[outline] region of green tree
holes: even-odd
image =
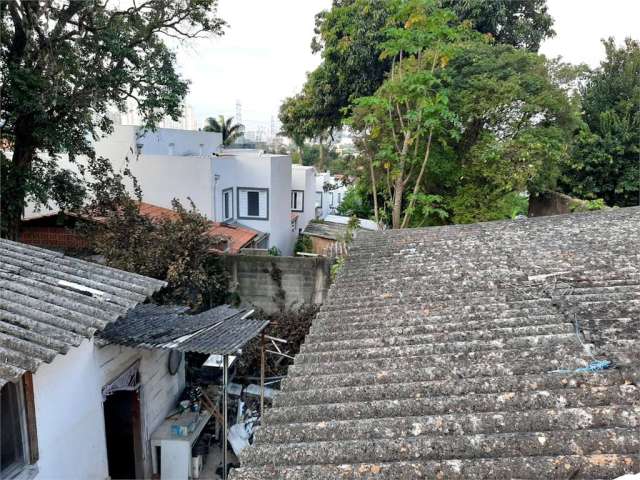
[[[490,34],[499,43],[503,43],[537,52],[543,40],[555,35],[553,28],[553,19],[548,12],[546,0],[442,0],[442,7],[452,9],[461,21],[467,20],[472,22],[475,29],[482,33]]]
[[[397,14],[406,2],[402,0],[334,0],[330,10],[321,12],[316,16],[315,34],[312,44],[312,52],[321,54],[322,62],[318,68],[310,73],[301,93],[285,100],[281,109],[280,119],[286,135],[295,140],[298,135],[302,140],[318,137],[342,126],[344,120],[351,115],[353,101],[357,98],[372,95],[382,84],[391,69],[392,59],[381,55],[388,30],[392,26],[398,27]],[[552,28],[553,20],[548,13],[545,0],[439,0],[439,5],[452,10],[460,21],[468,20],[478,31],[491,35],[497,42],[537,51],[542,40],[554,35]]]
[[[234,124],[233,121],[233,117],[226,118],[221,115],[217,119],[210,117],[206,119],[206,124],[203,129],[204,131],[221,133],[223,138],[223,145],[228,146],[232,144],[244,134],[244,126],[238,123]]]
[[[614,38],[603,41],[606,51],[606,57],[599,67],[588,76],[580,91],[584,124],[576,136],[571,157],[564,165],[561,187],[566,193],[582,198],[591,199],[603,198],[608,205],[623,206],[637,205],[640,199],[640,41],[627,39],[622,46],[617,46]]]
[[[321,54],[322,62],[317,69],[310,73],[301,93],[285,100],[281,106],[279,118],[283,127],[283,133],[291,138],[299,145],[306,139],[330,136],[331,131],[342,126],[343,119],[349,116],[344,110],[349,108],[353,100],[359,97],[372,95],[382,83],[391,66],[391,58],[380,59],[387,24],[391,15],[395,13],[400,0],[334,0],[332,8],[316,15],[315,36],[312,43],[312,52]]]
[[[103,211],[102,222],[85,226],[92,249],[105,258],[106,264],[112,267],[167,281],[168,287],[163,291],[161,300],[168,303],[187,304],[196,310],[210,308],[224,302],[228,288],[228,278],[219,257],[214,251],[222,239],[210,235],[211,222],[197,211],[193,205],[188,210],[177,201],[173,201],[173,214],[160,218],[151,218],[140,213],[138,201],[121,196],[118,208]]]
[[[417,226],[451,221],[462,223],[512,217],[514,212],[521,212],[525,191],[535,193],[555,188],[560,164],[568,158],[572,133],[578,123],[577,104],[568,94],[580,69],[549,61],[540,55],[508,45],[484,41],[463,42],[450,57],[447,66],[437,71],[439,83],[446,88],[449,112],[455,115],[455,122],[433,146],[421,183],[416,185],[413,178],[406,183],[417,193],[407,191],[402,202],[406,219],[405,226]],[[379,135],[379,131],[371,128],[357,140],[363,170],[359,172],[360,181],[370,184],[371,198],[375,200],[380,192],[393,190],[393,162],[387,162],[385,135]],[[385,221],[389,216],[384,201],[379,216]],[[461,134],[451,135],[457,128]],[[416,199],[412,205],[411,194]]]
[[[108,110],[111,106],[124,112],[128,101],[133,101],[149,126],[154,126],[165,114],[178,119],[188,84],[175,70],[175,55],[162,40],[167,37],[191,38],[206,34],[221,35],[225,24],[216,16],[217,0],[145,0],[110,4],[98,1],[25,1],[10,0],[0,2],[0,75],[3,80],[0,96],[1,142],[10,145],[13,152],[10,158],[0,154],[2,176],[1,209],[1,232],[3,236],[16,237],[26,200],[42,203],[56,197],[76,205],[83,200],[77,196],[69,197],[68,192],[81,193],[81,177],[62,172],[56,158],[63,153],[73,159],[80,154],[93,158],[92,140],[111,131],[112,125]]]
[[[463,134],[453,146],[449,160],[444,160],[432,174],[434,182],[426,189],[446,197],[454,222],[466,222],[503,218],[504,202],[515,197],[511,194],[528,191],[534,194],[556,187],[560,165],[568,156],[572,133],[578,123],[577,105],[568,97],[565,83],[571,79],[555,74],[563,65],[548,62],[542,56],[504,44],[483,44],[479,43],[464,49],[450,64],[451,86],[451,108],[461,117]]]
[[[458,135],[459,119],[449,108],[448,65],[465,43],[478,41],[477,37],[465,26],[457,23],[452,12],[437,8],[436,2],[427,0],[407,1],[399,10],[394,22],[403,26],[388,28],[387,39],[383,44],[382,58],[392,58],[392,69],[389,77],[373,96],[356,99],[351,124],[358,132],[364,132],[364,143],[370,140],[376,143],[375,154],[369,156],[371,163],[372,184],[375,185],[374,166],[383,165],[387,182],[385,199],[391,210],[391,228],[404,228],[408,226],[430,160],[436,145],[444,146]],[[404,206],[405,192],[408,187],[412,189]]]

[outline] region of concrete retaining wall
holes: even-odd
[[[304,303],[310,303],[321,304],[325,298],[330,284],[330,267],[333,260],[322,257],[309,258],[301,257],[285,257],[239,255],[228,257],[228,268],[230,272],[232,289],[239,295],[242,301],[249,303],[270,313],[276,312],[284,308],[295,308]]]

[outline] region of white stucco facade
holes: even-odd
[[[122,171],[125,167],[129,169],[142,189],[142,201],[166,208],[171,208],[173,199],[178,199],[187,209],[192,201],[200,213],[215,221],[236,222],[268,235],[266,248],[276,247],[284,255],[292,255],[298,230],[291,231],[291,198],[292,176],[291,158],[286,155],[270,155],[257,150],[219,150],[222,140],[221,134],[207,132],[160,129],[154,132],[142,132],[137,126],[116,126],[112,135],[95,142],[95,155],[110,159],[115,171]],[[243,203],[248,201],[247,192],[256,190],[259,197],[261,215],[242,214]],[[224,216],[224,192],[231,196],[231,216]],[[78,172],[78,166],[61,157],[59,162],[62,167]],[[25,218],[31,218],[39,215],[31,206],[25,210]],[[305,195],[305,201],[313,212],[312,195]],[[79,158],[77,164],[87,160]]]
[[[315,209],[316,203],[316,171],[314,167],[297,165],[292,165],[292,182],[291,191],[303,192],[302,209],[294,209],[292,203],[292,212],[299,214],[297,226],[298,229],[304,230],[311,220],[316,219],[316,213]]]
[[[184,365],[174,377],[167,373],[168,351],[135,349],[113,345],[98,348],[92,340],[85,340],[79,347],[70,349],[67,354],[57,356],[51,364],[43,364],[33,376],[34,395],[39,454],[36,478],[44,480],[73,479],[90,479],[103,480],[108,478],[108,469],[104,414],[102,399],[102,387],[114,379],[135,362],[139,361],[140,386],[141,436],[144,472],[145,479],[151,477],[150,435],[174,406],[185,384]]]
[[[224,218],[223,203],[225,192],[230,192],[233,204],[231,220],[259,231],[269,234],[267,249],[276,246],[283,255],[292,255],[297,232],[292,232],[290,217],[290,195],[292,180],[291,158],[286,155],[270,155],[257,150],[239,150],[224,150],[220,156],[213,158],[212,166],[215,182],[215,196],[216,202],[215,217],[216,221],[229,221],[229,218]],[[260,218],[251,218],[243,208],[243,194],[253,189],[261,192],[260,201],[266,200],[267,204],[266,212],[261,210]]]
[[[345,186],[329,172],[320,172],[316,174],[316,192],[318,192],[316,199],[316,205],[319,218],[323,219],[328,215],[336,213],[338,207],[342,202],[349,188]],[[319,195],[323,198],[319,202]]]

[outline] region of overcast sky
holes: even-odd
[[[178,61],[183,75],[192,81],[188,101],[200,122],[207,116],[222,114],[235,115],[237,99],[241,101],[243,121],[250,130],[260,125],[268,130],[272,116],[276,118],[280,103],[286,97],[297,93],[304,82],[306,74],[317,66],[320,57],[311,53],[310,44],[313,34],[314,14],[331,6],[331,0],[220,0],[220,14],[230,25],[223,37],[196,41],[178,48]],[[640,0],[548,0],[549,9],[555,20],[556,37],[546,42],[540,51],[549,56],[562,56],[565,60],[577,63],[584,62],[596,67],[604,54],[599,39],[613,35],[619,42],[629,35],[640,40]]]

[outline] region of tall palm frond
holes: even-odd
[[[221,115],[217,119],[210,117],[206,119],[206,124],[203,131],[222,133],[223,141],[223,145],[228,146],[232,144],[244,134],[244,126],[238,123],[236,124],[233,123],[233,117],[230,117],[225,120],[225,116]]]

